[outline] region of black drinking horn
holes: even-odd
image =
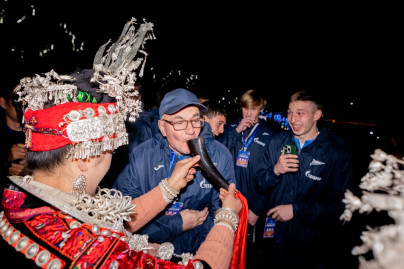
[[[193,156],[200,155],[200,160],[198,163],[203,172],[207,174],[209,180],[217,189],[222,188],[228,190],[229,184],[223,177],[214,165],[209,156],[206,149],[205,144],[204,138],[197,137],[199,138],[192,139],[187,141],[189,147]]]

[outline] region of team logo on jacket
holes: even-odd
[[[309,170],[305,172],[306,177],[307,177],[313,180],[320,181],[321,179],[321,177],[318,177],[310,174],[311,170]]]
[[[254,142],[262,146],[265,146],[265,143],[264,143],[258,140],[260,139],[257,137],[253,139]]]
[[[211,188],[213,187],[212,184],[206,182],[206,181],[205,177],[200,183],[200,187],[203,188]]]
[[[164,165],[160,164],[158,166],[154,167],[155,172],[156,171],[164,167]]]
[[[318,161],[314,159],[313,159],[311,163],[310,162],[310,166],[315,165],[322,165],[326,163],[319,161]]]

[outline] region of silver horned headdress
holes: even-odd
[[[135,121],[141,110],[141,102],[136,97],[138,93],[135,88],[136,72],[140,67],[139,76],[142,76],[147,54],[143,49],[146,41],[155,38],[153,32],[153,24],[144,21],[137,30],[135,27],[136,19],[132,18],[125,26],[118,40],[107,49],[110,41],[100,47],[95,56],[91,73],[84,69],[80,74],[60,75],[52,70],[42,76],[38,75],[21,79],[20,83],[15,90],[23,104],[26,139],[26,147],[34,151],[42,151],[55,149],[72,143],[74,147],[70,155],[74,158],[87,158],[98,155],[103,151],[115,149],[121,145],[128,143],[126,130],[124,122],[128,115],[130,121]],[[115,98],[114,103],[98,104],[96,99],[83,89],[77,78],[86,73],[88,84],[96,85],[96,92],[103,93]]]
[[[360,198],[356,196],[349,190],[345,193],[345,197],[342,201],[346,204],[346,208],[340,219],[346,221],[350,221],[354,211],[358,210],[361,213],[369,213],[374,210],[379,211],[386,211],[390,217],[394,220],[394,224],[387,224],[383,226],[372,228],[368,226],[368,230],[363,232],[361,237],[363,245],[354,247],[352,251],[352,255],[362,255],[372,251],[373,256],[373,260],[367,260],[364,255],[359,257],[360,267],[370,269],[376,268],[395,269],[403,268],[404,260],[403,252],[404,248],[404,161],[377,149],[371,156],[373,160],[369,163],[369,172],[361,179],[360,188],[364,190],[363,194]]]
[[[145,22],[141,25],[136,33],[134,24],[136,21],[133,17],[132,20],[127,22],[119,38],[107,51],[104,56],[104,52],[110,41],[100,47],[94,59],[93,66],[95,72],[92,80],[100,83],[100,91],[106,93],[116,98],[118,109],[127,114],[130,113],[130,120],[135,120],[141,110],[140,101],[134,101],[133,96],[137,96],[138,92],[134,91],[134,87],[136,79],[136,74],[134,71],[141,65],[143,58],[135,58],[139,52],[145,55],[142,66],[139,72],[139,76],[142,77],[147,55],[143,48],[146,41],[150,39],[155,39],[153,32],[153,24]]]

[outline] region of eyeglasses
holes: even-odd
[[[204,126],[205,120],[202,118],[197,118],[199,119],[187,120],[182,120],[176,121],[174,122],[163,119],[161,120],[168,123],[173,126],[174,130],[181,131],[179,130],[184,130],[188,127],[188,123],[190,122],[193,128],[202,128],[200,127]]]

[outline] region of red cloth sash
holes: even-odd
[[[247,237],[248,215],[248,211],[249,211],[247,202],[246,198],[242,195],[240,191],[235,192],[235,197],[241,200],[242,205],[242,209],[239,214],[239,224],[235,234],[234,242],[232,259],[230,265],[230,269],[245,268],[246,262],[246,251],[247,243],[246,239]]]

